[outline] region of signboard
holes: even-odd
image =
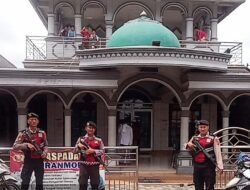
[[[50,148],[47,155],[46,159],[44,162],[44,179],[43,181],[45,190],[58,189],[63,189],[72,190],[79,189],[78,181],[79,175],[79,167],[80,163],[79,161],[80,157],[80,153],[74,154],[71,149],[67,148],[63,149],[52,149]],[[21,173],[24,157],[23,151],[16,151],[12,150],[10,153],[10,169],[13,175],[17,180],[21,182]],[[103,189],[105,186],[105,172],[104,168],[100,164],[100,188],[98,189]],[[35,178],[33,173],[31,180],[31,189],[35,189]]]

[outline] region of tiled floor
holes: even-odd
[[[152,171],[159,170],[163,170],[165,171],[170,169],[171,170],[173,169],[173,165],[174,157],[173,151],[153,151],[155,152],[150,152],[148,153],[144,152],[145,153],[141,152],[139,155],[139,170],[142,171],[147,171],[154,170]]]
[[[189,186],[185,185],[183,186],[177,185],[161,184],[157,184],[149,183],[143,184],[139,183],[138,188],[138,189],[132,186],[129,187],[129,185],[125,186],[119,186],[121,187],[116,186],[114,189],[114,186],[105,187],[107,188],[105,189],[114,190],[194,190],[194,186]]]
[[[194,186],[188,186],[184,185],[184,186],[177,185],[161,184],[139,184],[138,189],[139,190],[153,190],[151,189],[158,190],[194,190]]]

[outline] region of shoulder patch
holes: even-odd
[[[101,141],[102,139],[99,137],[95,137],[95,140]]]
[[[45,131],[43,130],[38,129],[40,130],[37,132],[41,133],[45,133]]]
[[[220,143],[220,142],[219,138],[215,137],[214,140],[214,141],[216,144],[217,145],[221,144]]]

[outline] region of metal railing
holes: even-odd
[[[215,132],[214,135],[216,135],[220,140],[224,169],[225,169],[223,175],[217,175],[217,183],[216,185],[217,189],[223,189],[228,181],[232,179],[237,168],[236,169],[236,164],[237,158],[240,152],[244,152],[248,154],[250,154],[250,130],[244,129],[246,128],[234,127],[228,127]]]
[[[104,38],[101,38],[97,41],[88,40],[81,37],[69,38],[71,37],[53,36],[44,37],[42,36],[26,36],[26,60],[43,60],[50,59],[67,58],[71,58],[75,56],[75,50],[85,50],[99,48],[106,48],[106,46],[108,39]],[[212,52],[225,53],[232,55],[229,65],[242,65],[242,43],[238,42],[225,42],[203,41],[185,41],[181,40],[180,43],[182,48],[192,49],[197,50],[203,50]]]
[[[134,190],[138,190],[138,147],[136,146],[123,146],[121,147],[105,147],[105,161],[107,168],[106,172],[105,173],[105,189],[114,190],[119,189]],[[10,152],[11,148],[2,148],[1,146],[0,151],[0,158],[3,159],[8,165],[10,162]],[[67,149],[69,148],[73,150],[73,147],[50,147],[50,149]]]

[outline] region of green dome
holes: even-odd
[[[179,48],[180,46],[179,40],[177,38],[174,33],[157,21],[152,20],[144,15],[134,20],[129,21],[126,23],[115,32],[113,34],[110,39],[108,43],[108,47],[114,47],[135,46],[152,46],[153,42],[158,45],[164,47],[174,47]]]

